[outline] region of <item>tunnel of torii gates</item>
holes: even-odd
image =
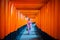
[[[27,24],[27,19],[30,18],[32,22],[35,22],[38,28],[45,32],[51,36],[57,39],[60,39],[60,16],[59,12],[60,14],[59,10],[60,12],[59,8],[60,10],[59,6],[60,7],[59,3],[60,5],[60,0],[0,0],[0,39],[2,39],[6,36],[12,32],[16,31],[17,29],[26,24]]]

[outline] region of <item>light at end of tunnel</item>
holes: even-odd
[[[28,20],[28,17],[25,17],[25,20]]]
[[[24,19],[24,16],[21,12],[20,15],[21,19]]]

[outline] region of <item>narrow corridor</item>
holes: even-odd
[[[59,7],[60,3],[60,0],[0,0],[0,40],[56,40],[54,39],[60,40],[60,8],[59,10],[60,6]],[[30,26],[30,23],[32,23],[31,31],[30,29],[28,32],[27,27],[29,30]],[[30,30],[30,34],[29,32]]]

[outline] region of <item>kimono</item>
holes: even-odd
[[[29,34],[32,26],[31,24],[33,23],[30,21],[28,21],[27,26],[28,34]]]

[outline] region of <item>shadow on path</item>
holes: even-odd
[[[17,29],[17,31],[15,31],[7,35],[3,40],[57,40],[46,33],[44,32],[40,29],[33,23],[32,26],[31,31],[29,35],[27,33],[26,27],[27,25],[22,26],[21,28]]]

